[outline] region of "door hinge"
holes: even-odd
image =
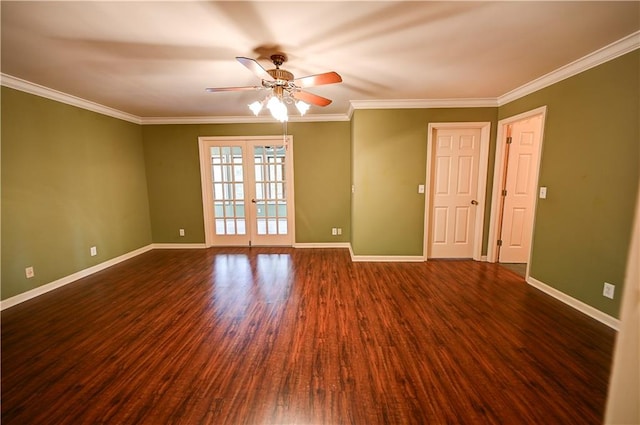
[[[502,191],[502,196],[507,196],[507,191],[508,190],[504,189]]]
[[[502,241],[500,238],[497,242],[497,246],[501,247],[502,245]]]
[[[510,135],[508,138],[507,136],[506,142],[507,144],[511,144],[512,142],[512,138]]]

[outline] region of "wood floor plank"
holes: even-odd
[[[154,250],[2,312],[2,424],[365,424],[600,424],[603,418],[615,332],[526,284],[520,276],[498,265],[468,261],[431,261],[424,263],[352,263],[347,249],[239,248],[199,250]]]

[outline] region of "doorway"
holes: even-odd
[[[530,261],[536,202],[538,181],[546,107],[542,107],[499,121],[498,128],[492,201],[487,259],[490,262],[498,262],[526,269],[524,275],[528,277],[528,265]]]
[[[425,230],[423,251],[426,258],[472,258],[480,261],[482,244],[490,128],[490,122],[479,123],[431,123],[428,127],[427,154],[427,182],[425,194]]]
[[[284,139],[280,136],[268,137],[199,137],[205,239],[206,246],[290,246],[294,243],[293,156],[292,135]]]

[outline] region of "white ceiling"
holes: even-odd
[[[307,89],[334,102],[325,108],[312,107],[309,114],[347,115],[352,101],[472,99],[497,99],[527,83],[640,30],[640,1],[502,2],[366,1],[278,2],[259,1],[213,2],[128,2],[124,1],[15,2],[1,1],[1,74],[46,87],[141,118],[218,117],[250,117],[247,104],[264,96],[258,92],[205,93],[205,87],[259,85],[259,79],[234,59],[237,55],[263,59],[279,49],[290,57],[283,67],[298,77],[335,70],[343,77],[343,83]],[[269,60],[259,59],[264,68],[271,68]]]

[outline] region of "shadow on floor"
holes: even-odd
[[[523,277],[525,277],[527,264],[525,263],[500,263],[500,265],[514,272]]]

